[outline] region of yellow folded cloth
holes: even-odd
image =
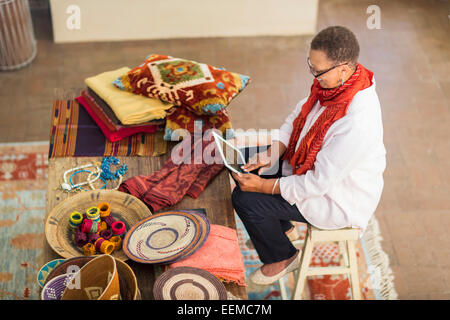
[[[130,71],[131,69],[127,67],[123,67],[116,70],[105,72],[89,78],[85,79],[86,85],[90,88],[108,104],[122,124],[128,125],[144,123],[152,120],[165,118],[166,114],[165,110],[170,109],[173,105],[159,100],[138,95],[121,90],[113,85],[114,80]]]

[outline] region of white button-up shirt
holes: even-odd
[[[324,138],[322,147],[318,153],[312,169],[301,175],[292,174],[292,168],[286,159],[282,164],[282,172],[283,176],[280,180],[281,196],[292,205],[296,204],[300,212],[309,223],[321,229],[337,229],[347,227],[360,228],[363,233],[379,202],[384,184],[383,175],[386,165],[386,152],[383,142],[383,129],[380,105],[375,89],[375,79],[373,85],[357,93],[350,104],[346,115],[331,125]],[[294,110],[286,119],[279,131],[279,136],[272,139],[281,141],[287,147],[293,128],[293,122],[300,112],[307,98],[298,103]],[[326,109],[317,102],[307,117],[304,127],[297,142],[296,150],[299,146],[301,140],[311,127],[319,116]]]

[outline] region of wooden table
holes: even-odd
[[[187,195],[179,203],[174,206],[165,208],[159,211],[194,208],[205,208],[207,212],[207,217],[211,223],[225,226],[236,229],[236,227],[231,199],[229,175],[226,170],[222,170],[207,187],[196,200]],[[69,157],[65,158],[55,158],[49,159],[48,186],[46,204],[47,214],[59,203],[68,197],[74,195],[74,193],[66,193],[55,189],[60,186],[64,171],[71,168],[84,164],[101,161],[102,157]],[[165,155],[157,157],[118,157],[121,162],[128,164],[128,170],[124,178],[125,179],[141,174],[147,175],[154,171],[159,169],[170,156],[170,151],[176,143],[170,141],[168,151]],[[138,285],[143,299],[153,299],[153,295],[152,290],[155,279],[154,265],[136,263],[128,259],[127,263],[131,266],[135,273],[138,280]],[[59,258],[58,254],[52,250],[46,240],[44,240],[43,253],[40,260],[41,265],[51,260]],[[226,289],[238,298],[247,299],[246,288],[230,282],[230,284],[225,284]]]

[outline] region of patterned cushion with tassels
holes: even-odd
[[[164,102],[169,102],[177,106],[182,106],[199,115],[216,115],[226,109],[231,100],[237,96],[250,82],[250,77],[227,71],[223,68],[219,68],[202,63],[173,57],[165,55],[151,54],[145,60],[142,64],[134,68],[122,76],[116,79],[113,84],[120,89],[152,98],[156,98]]]

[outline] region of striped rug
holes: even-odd
[[[167,153],[167,143],[163,138],[164,131],[158,131],[154,133],[140,133],[123,139],[116,142],[110,142],[103,134],[99,128],[84,109],[80,107],[76,100],[54,100],[53,105],[51,122],[50,141],[49,158],[57,157],[98,156],[158,156]]]

